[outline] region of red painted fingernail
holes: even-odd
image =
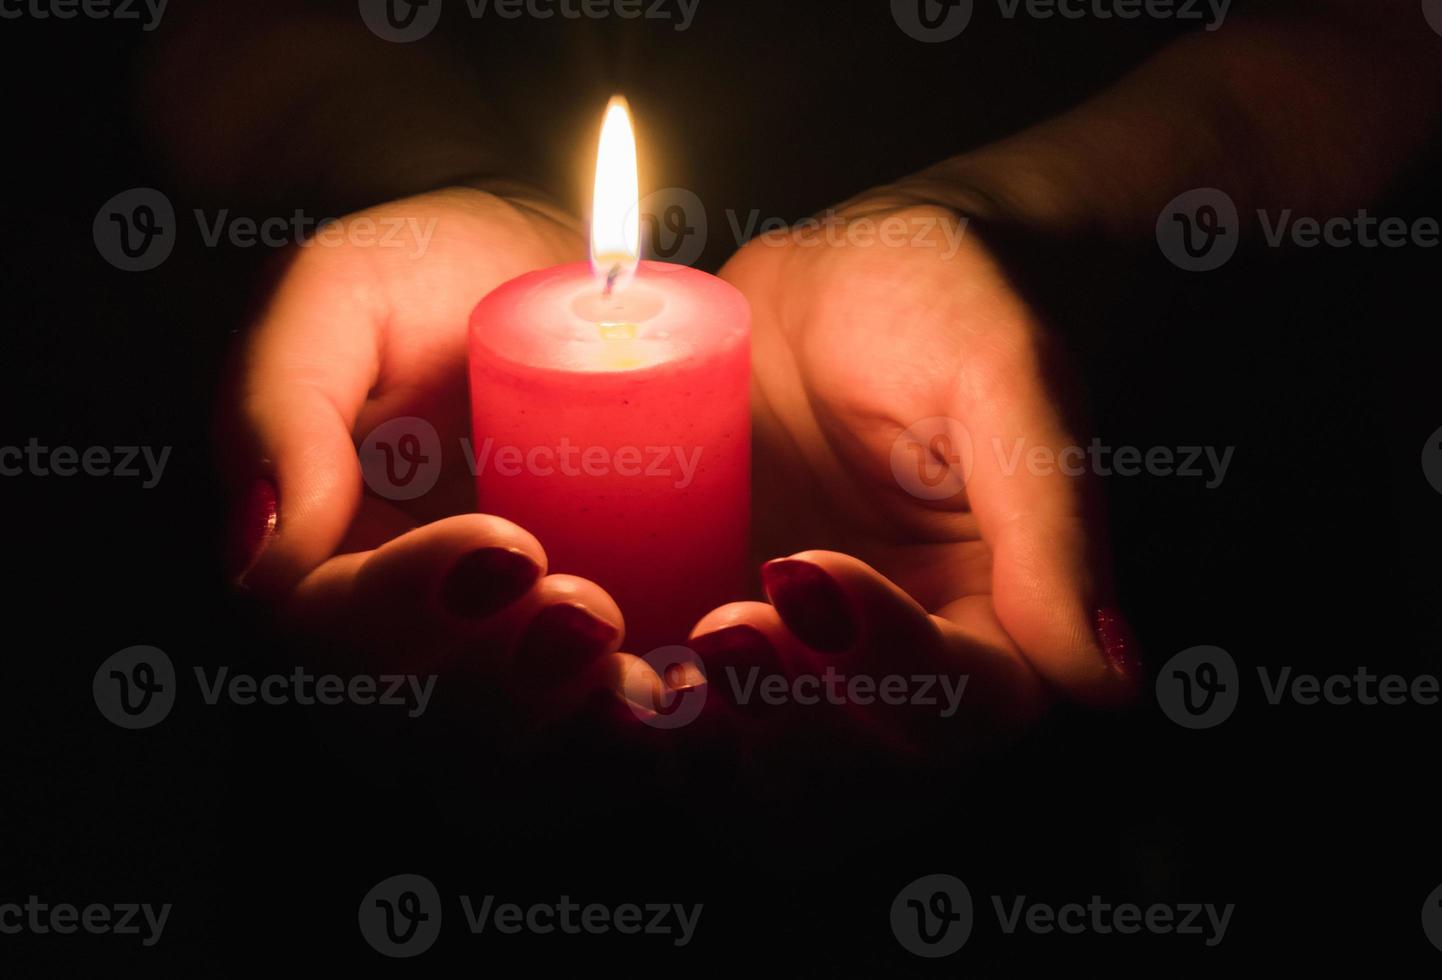
[[[563,603],[546,608],[535,617],[525,631],[518,648],[519,667],[528,672],[542,672],[556,674],[570,671],[608,650],[620,638],[620,630],[575,603]]]
[[[1112,668],[1132,679],[1139,677],[1141,669],[1141,653],[1133,632],[1128,622],[1117,609],[1108,607],[1098,610],[1094,615],[1094,625],[1098,640]]]
[[[744,624],[737,624],[694,637],[690,642],[692,649],[713,669],[735,667],[745,671],[757,666],[763,674],[781,674],[782,670],[778,655],[766,637],[755,627]]]
[[[529,556],[517,550],[490,546],[470,552],[458,559],[441,584],[440,595],[442,603],[451,614],[464,619],[479,619],[493,615],[510,605],[528,592],[540,576],[541,569]]]
[[[262,478],[255,481],[234,516],[228,559],[232,580],[240,585],[257,563],[274,536],[278,525],[278,495],[274,484],[270,479]]]
[[[846,597],[832,577],[813,563],[792,559],[782,559],[769,562],[761,568],[763,586],[770,601],[776,607],[787,627],[808,646],[821,652],[840,653],[852,647],[858,638],[858,631]]]
[[[753,626],[738,624],[692,638],[690,645],[718,680],[718,690],[743,713],[757,715],[764,713],[767,707],[761,699],[743,697],[740,692],[773,676],[786,676],[778,654],[765,635]]]

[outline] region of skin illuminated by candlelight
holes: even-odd
[[[827,655],[878,665],[896,656],[989,678],[990,697],[966,701],[968,708],[1006,705],[1028,718],[1047,691],[1097,705],[1120,702],[1135,686],[1135,645],[1112,610],[1104,536],[1077,481],[977,474],[963,504],[929,507],[900,493],[887,462],[897,428],[933,414],[962,421],[975,437],[1058,450],[1073,438],[1046,370],[1050,344],[1031,309],[982,242],[968,235],[959,250],[854,245],[749,244],[723,272],[755,309],[757,465],[761,555],[787,559],[767,570],[765,600],[717,608],[696,629],[696,644],[715,656],[779,657],[787,672]],[[249,345],[236,410],[244,435],[236,495],[278,509],[259,518],[246,506],[248,586],[287,599],[292,614],[322,630],[382,650],[387,639],[428,656],[517,656],[518,638],[535,622],[582,644],[632,700],[650,700],[658,682],[619,650],[619,609],[596,584],[547,574],[543,543],[512,523],[471,513],[472,474],[452,458],[433,493],[401,505],[363,493],[355,447],[378,424],[408,414],[430,419],[448,443],[468,431],[463,322],[476,297],[519,273],[586,258],[585,241],[567,218],[497,196],[452,190],[363,212],[440,219],[442,230],[423,264],[344,249],[305,255],[289,270]],[[1102,229],[1117,237],[1146,241],[1164,204],[1187,187],[1230,187],[1242,212],[1275,201],[1304,213],[1329,213],[1375,196],[1425,140],[1439,112],[1442,62],[1413,0],[1319,1],[1174,42],[1106,91],[1047,123],[951,159],[842,207],[845,220],[885,214],[932,223],[976,213],[1036,236]],[[376,200],[413,184],[415,159],[432,186],[459,173],[506,172],[511,136],[477,122],[491,114],[473,88],[436,75],[424,122],[396,136],[367,123],[280,161],[304,168],[291,185],[334,174],[346,199]],[[170,139],[193,173],[240,179],[276,166],[274,121],[313,80],[299,58],[287,85],[269,64],[248,90],[231,71],[188,87]],[[336,39],[334,57],[396,121],[416,121],[414,47],[350,47]],[[633,253],[623,220],[621,240],[597,247],[606,280]],[[468,620],[433,615],[446,596],[469,610]],[[244,51],[203,32],[196,51]],[[602,627],[577,628],[560,606],[576,607]],[[209,120],[236,119],[218,150]],[[597,320],[625,340],[631,320]],[[162,78],[191,78],[182,56]],[[315,31],[315,47],[343,33]],[[270,92],[274,111],[256,111]]]
[[[371,210],[366,218],[402,213],[438,222],[426,264],[405,257],[404,250],[307,250],[292,264],[249,343],[241,405],[251,440],[267,463],[246,469],[249,485],[266,488],[270,517],[246,522],[265,531],[251,540],[236,568],[247,591],[278,599],[296,629],[353,651],[350,661],[416,669],[444,667],[491,675],[502,689],[554,711],[562,700],[609,680],[585,680],[588,666],[619,647],[623,620],[613,598],[593,583],[573,575],[551,574],[545,548],[527,528],[474,510],[475,481],[462,446],[471,433],[464,324],[478,295],[529,270],[584,260],[585,247],[576,224],[538,201],[456,189]],[[395,418],[418,418],[435,428],[442,451],[433,488],[415,499],[390,499],[371,490],[363,479],[355,441]],[[528,668],[554,655],[560,663],[547,671]]]

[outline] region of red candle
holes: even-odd
[[[603,128],[592,233],[592,262],[538,271],[505,283],[481,301],[470,319],[470,367],[479,508],[515,522],[538,536],[550,559],[550,570],[592,578],[615,598],[627,623],[626,648],[638,653],[685,639],[691,626],[712,607],[739,597],[745,580],[750,490],[749,355],[750,309],[731,285],[685,266],[639,261],[634,142],[624,104],[615,100]]]

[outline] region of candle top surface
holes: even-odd
[[[482,300],[472,315],[470,327],[473,350],[478,344],[499,359],[540,369],[582,373],[638,371],[700,358],[749,342],[750,309],[743,296],[725,281],[685,266],[648,261],[639,263],[633,282],[607,297],[588,262],[577,263],[525,274],[499,287]]]

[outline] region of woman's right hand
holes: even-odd
[[[497,674],[520,700],[546,701],[587,675],[602,685],[624,631],[621,611],[595,582],[548,572],[544,546],[526,530],[498,517],[474,513],[474,479],[466,455],[470,430],[467,325],[473,306],[494,287],[527,271],[581,259],[585,247],[574,223],[544,204],[463,188],[453,188],[382,205],[344,218],[298,250],[246,345],[232,413],[240,449],[231,460],[239,496],[233,562],[239,586],[277,604],[299,633],[342,655],[354,669],[460,670]],[[414,497],[407,479],[435,483]]]

